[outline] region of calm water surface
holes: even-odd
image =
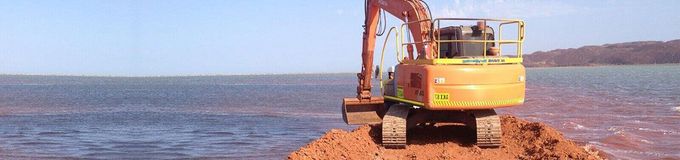
[[[355,74],[319,74],[313,75],[217,76],[195,77],[158,77],[152,78],[28,76],[0,76],[0,156],[8,159],[27,158],[100,158],[109,159],[132,158],[148,159],[201,158],[227,158],[280,159],[332,128],[353,129],[342,122],[339,106],[340,98],[353,95],[356,83]],[[528,70],[527,102],[523,106],[501,109],[501,113],[514,114],[527,119],[547,123],[563,132],[568,137],[584,145],[594,146],[612,154],[614,158],[637,159],[680,158],[680,65],[653,65],[647,66],[579,67],[569,68],[545,68]]]

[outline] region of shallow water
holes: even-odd
[[[108,159],[131,158],[233,158],[280,159],[332,128],[354,128],[343,124],[340,113],[340,98],[354,95],[356,82],[354,74],[317,74],[303,75],[226,76],[132,78],[110,77],[9,76],[0,76],[0,157],[12,158],[104,158]],[[646,66],[578,67],[568,68],[546,68],[528,69],[527,102],[522,106],[502,109],[498,112],[513,114],[535,121],[547,122],[581,144],[595,146],[618,158],[637,159],[680,158],[680,110],[680,65],[652,65]]]
[[[0,156],[12,158],[105,158],[109,159],[130,158],[236,158],[279,159],[325,132],[328,128],[352,128],[343,124],[339,116],[338,97],[352,94],[353,82],[347,75],[325,74],[327,75],[186,77],[170,78],[114,78],[27,76],[1,76],[0,82]]]
[[[639,66],[574,67],[564,68],[544,68],[528,69],[528,75],[527,100],[523,106],[511,108],[501,109],[501,112],[513,114],[535,121],[545,122],[558,129],[568,137],[582,144],[591,145],[605,151],[618,159],[656,159],[663,158],[680,159],[680,117],[680,113],[677,109],[680,104],[680,65],[645,65]]]

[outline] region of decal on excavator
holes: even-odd
[[[422,74],[420,73],[411,73],[410,76],[410,82],[409,86],[413,88],[422,89]]]
[[[473,63],[477,64],[482,63],[502,63],[506,62],[506,60],[502,58],[497,58],[499,59],[473,59],[463,60],[463,63]]]
[[[438,77],[434,79],[434,83],[437,84],[444,84],[445,82],[445,78],[441,77]]]
[[[403,87],[399,86],[397,89],[396,96],[399,98],[404,98],[403,89]]]
[[[449,101],[449,93],[434,93],[434,101],[437,102],[445,101]]]

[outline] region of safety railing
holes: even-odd
[[[429,19],[424,20],[407,22],[402,24],[397,34],[397,42],[402,44],[397,51],[399,60],[405,58],[403,48],[411,45],[422,44],[428,45],[426,44],[436,43],[438,47],[428,47],[428,48],[435,58],[429,63],[442,64],[478,64],[501,63],[522,63],[522,58],[523,46],[525,31],[524,33],[525,27],[524,21],[513,19],[493,19],[471,18],[438,18],[431,21],[431,26],[436,29],[430,37],[432,37],[430,41],[414,42],[410,42],[411,38],[411,34],[409,30],[404,31],[404,28],[413,23],[420,23],[424,21],[430,21]],[[442,40],[441,38],[440,26],[442,21],[481,21],[485,25],[490,23],[487,22],[493,22],[498,23],[498,30],[493,40],[487,39],[486,29],[482,29],[482,35],[484,35],[482,40]],[[483,49],[482,57],[464,57],[442,58],[439,53],[439,47],[442,47],[441,43],[482,43]],[[516,39],[503,39],[503,26],[510,25],[513,24],[517,25],[517,35]],[[502,57],[503,53],[502,45],[511,45],[516,45],[516,57]],[[498,46],[498,56],[490,57],[488,55],[488,47],[491,42],[492,43]],[[406,33],[408,42],[404,42],[404,33]]]
[[[397,39],[397,43],[401,43],[398,48],[397,55],[399,59],[403,60],[405,56],[403,49],[404,46],[420,44],[425,44],[432,43],[432,41],[412,42],[409,41],[413,38],[409,37],[412,35],[410,31],[407,26],[411,24],[418,23],[427,22],[431,24],[433,24],[432,23],[431,19],[424,19],[422,20],[414,21],[410,21],[402,24],[397,32],[398,36],[396,37]],[[410,42],[404,42],[404,37],[403,33],[408,33],[405,35],[409,36],[406,39]],[[406,31],[403,29],[407,29]]]

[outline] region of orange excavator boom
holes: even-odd
[[[362,46],[362,66],[361,73],[357,74],[358,79],[357,94],[357,98],[343,98],[343,112],[353,115],[342,114],[344,119],[348,124],[358,124],[352,122],[373,123],[380,123],[382,115],[384,115],[387,109],[384,104],[384,100],[382,96],[372,96],[371,91],[372,85],[371,80],[373,72],[372,68],[377,28],[379,22],[381,10],[382,10],[394,16],[407,24],[413,38],[415,47],[418,54],[416,58],[411,51],[406,58],[411,59],[432,59],[434,54],[429,51],[437,51],[436,47],[436,43],[424,43],[432,40],[432,31],[433,31],[430,14],[426,4],[421,0],[366,0],[366,10]]]
[[[432,28],[431,17],[427,8],[423,1],[419,0],[366,0],[366,17],[364,27],[362,47],[362,66],[361,73],[358,74],[359,84],[357,88],[357,98],[360,100],[369,100],[371,97],[371,89],[372,87],[371,80],[376,34],[380,14],[380,10],[383,10],[408,24],[408,27],[412,34],[415,45],[418,55],[418,57],[414,57],[412,52],[408,54],[408,59],[422,58],[431,59],[433,54],[428,52],[435,51],[427,48],[432,47],[436,48],[436,43],[423,43],[432,39]]]

